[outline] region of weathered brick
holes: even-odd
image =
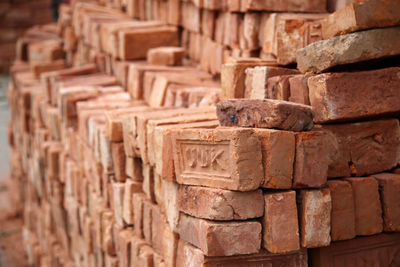
[[[295,153],[295,136],[293,132],[264,129],[254,129],[255,133],[259,138],[261,145],[262,157],[262,161],[264,169],[264,180],[261,186],[264,188],[287,189],[292,187],[293,172],[293,168]]]
[[[324,125],[320,128],[327,133],[329,137],[330,164],[328,170],[328,177],[339,177],[362,176],[389,170],[396,166],[399,161],[400,141],[400,129],[398,120],[393,119],[391,120],[384,120],[372,121],[348,124],[340,124]]]
[[[286,253],[292,251],[299,250],[300,248],[299,240],[298,217],[296,202],[296,191],[286,191],[288,192],[276,193],[268,193],[264,194],[265,208],[264,216],[262,220],[263,226],[263,247],[273,253]]]
[[[233,100],[228,100],[218,103],[217,108],[217,115],[221,125],[226,126],[254,127],[259,128],[271,128],[294,131],[305,131],[310,130],[314,127],[313,120],[313,110],[308,106],[284,101],[267,99],[263,100],[253,99],[235,99]]]
[[[184,56],[185,51],[184,48],[180,47],[157,47],[159,48],[154,48],[149,50],[147,54],[147,62],[151,64],[157,65],[174,66],[182,65],[182,60]]]
[[[309,248],[327,246],[330,244],[331,240],[330,234],[331,226],[331,197],[329,189],[325,188],[323,189],[305,190],[301,190],[298,195],[298,201],[300,233],[301,246]]]
[[[353,191],[350,183],[343,180],[328,180],[328,186],[331,193],[332,206],[331,219],[331,237],[332,241],[344,240],[351,239],[355,237],[355,212]]]
[[[400,54],[400,49],[397,45],[400,41],[400,27],[392,27],[388,28],[376,29],[352,33],[312,43],[304,48],[297,50],[296,56],[298,69],[304,73],[312,72],[313,73],[318,73],[326,71],[336,66],[361,62],[395,56]]]
[[[243,220],[245,219],[261,217],[263,213],[264,203],[261,190],[259,190],[248,192],[240,192],[218,189],[195,186],[189,186],[181,185],[178,192],[178,206],[179,210],[194,217],[215,220]]]
[[[261,148],[260,143],[257,137],[251,129],[233,128],[220,128],[216,129],[184,129],[173,133],[173,142],[174,160],[176,176],[178,183],[190,185],[198,185],[232,190],[249,191],[258,188],[263,178],[263,174],[261,162]]]
[[[293,187],[299,188],[306,187],[316,187],[318,188],[326,184],[329,161],[329,157],[327,145],[328,136],[324,133],[315,131],[307,132],[296,133],[296,147],[294,168],[293,181]]]
[[[383,226],[384,231],[390,232],[394,231],[399,232],[400,230],[400,175],[397,174],[385,173],[371,175],[379,182],[379,187],[382,205],[383,211]]]
[[[346,179],[346,180],[351,183],[353,191],[355,204],[355,227],[356,235],[369,235],[376,234],[382,232],[383,228],[382,211],[379,193],[378,183],[376,179],[372,177],[367,177],[353,178],[354,177]]]
[[[181,214],[179,229],[180,237],[185,240],[200,248],[205,255],[210,256],[227,256],[245,254],[250,254],[259,252],[261,241],[261,223],[253,221],[235,222],[214,222],[202,219],[191,217],[187,215]]]
[[[400,113],[400,105],[397,98],[400,81],[400,68],[394,67],[385,69],[355,72],[333,73],[323,74],[311,77],[308,80],[310,102],[315,112],[315,122],[320,123],[347,121],[357,120],[379,116],[387,116]]]

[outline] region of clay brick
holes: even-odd
[[[395,67],[377,70],[355,72],[335,73],[323,74],[311,77],[308,80],[310,102],[315,112],[315,122],[320,123],[358,120],[368,118],[379,116],[389,116],[394,113],[399,113],[400,109],[400,105],[396,97],[400,83],[400,76],[399,78],[400,68]],[[382,83],[386,86],[383,94],[382,92]]]
[[[228,100],[218,103],[217,108],[217,115],[221,125],[226,126],[254,127],[259,128],[274,128],[283,130],[298,131],[311,130],[313,127],[313,110],[308,106],[302,105],[285,101],[265,99],[265,100],[236,99],[234,100]]]
[[[214,121],[197,122],[169,125],[164,125],[156,126],[154,130],[154,137],[153,135],[154,149],[151,151],[154,151],[155,171],[163,179],[170,181],[175,181],[175,175],[173,157],[172,133],[175,129],[196,128],[216,128],[220,123],[216,120],[212,120]]]
[[[289,78],[290,95],[289,98],[289,102],[293,102],[306,105],[310,105],[309,94],[309,90],[307,82],[308,82],[308,76],[306,75],[295,75]]]
[[[144,164],[143,167],[143,191],[146,195],[149,200],[153,202],[155,201],[154,188],[154,172],[153,167],[147,164]]]
[[[267,85],[265,89],[265,98],[270,99],[284,100],[287,101],[289,100],[290,92],[290,88],[289,79],[292,75],[282,75],[280,76],[276,76],[268,79],[267,81]]]
[[[140,158],[130,157],[126,157],[125,170],[126,176],[130,178],[135,181],[139,182],[143,181],[143,176],[141,159]]]
[[[331,193],[332,208],[331,217],[331,237],[332,241],[344,240],[351,239],[355,237],[355,212],[353,191],[350,183],[342,180],[328,180],[328,186]]]
[[[255,133],[259,139],[261,144],[262,160],[264,171],[264,181],[261,186],[264,188],[285,189],[291,188],[293,176],[293,168],[295,152],[295,136],[292,132],[263,129],[254,129]]]
[[[331,161],[328,170],[328,177],[339,177],[362,176],[389,170],[396,166],[399,161],[400,133],[399,125],[397,120],[394,119],[390,120],[383,120],[346,124],[324,125],[321,129],[326,132],[329,136],[331,150],[330,157]]]
[[[159,48],[154,48],[149,50],[147,54],[147,62],[150,64],[156,65],[173,66],[178,66],[182,65],[182,60],[184,56],[185,51],[184,48],[178,47],[157,47]]]
[[[300,228],[300,234],[301,246],[308,248],[327,246],[330,244],[331,240],[330,234],[331,226],[331,197],[329,189],[325,188],[324,189],[306,190],[301,190],[298,195],[299,222]]]
[[[378,266],[397,266],[400,262],[400,257],[397,252],[400,248],[400,244],[398,241],[400,238],[400,233],[394,234],[382,234],[365,237],[357,237],[357,238],[341,242],[334,242],[328,247],[322,248],[318,248],[310,250],[310,263],[314,266],[318,266],[325,267],[332,266],[332,262],[336,266],[350,267],[353,266],[362,266],[366,263]]]
[[[180,237],[185,240],[200,248],[205,255],[210,256],[226,256],[255,253],[259,252],[261,241],[261,224],[253,221],[235,222],[214,222],[202,219],[200,219],[181,214],[179,229]]]
[[[122,230],[118,231],[116,241],[116,249],[118,261],[121,266],[130,266],[131,260],[131,241],[132,235],[133,233],[131,229],[125,229],[127,230]]]
[[[112,186],[113,205],[114,217],[115,221],[120,227],[124,227],[126,225],[125,224],[122,217],[123,209],[124,192],[125,186],[123,183],[113,183]]]
[[[381,203],[379,193],[379,185],[376,179],[372,177],[365,177],[355,178],[347,178],[346,180],[351,183],[353,191],[355,204],[355,229],[356,235],[371,235],[376,234],[382,232],[383,228],[382,211]]]
[[[342,34],[368,29],[386,27],[394,26],[400,24],[400,19],[398,15],[400,12],[400,4],[396,1],[384,1],[372,0],[374,1],[369,1],[357,3],[353,3],[331,14],[322,21],[322,30],[323,38],[326,39]]]
[[[123,211],[122,216],[126,224],[131,225],[134,223],[133,208],[133,204],[132,197],[134,193],[138,193],[142,191],[142,183],[133,181],[129,179],[125,182],[124,194],[123,207]]]
[[[273,254],[261,249],[260,253],[248,255],[243,255],[224,257],[208,257],[199,249],[181,239],[180,239],[178,244],[177,261],[177,267],[184,267],[188,266],[192,267],[199,266],[205,267],[228,266],[281,266],[279,265],[288,266],[294,266],[303,267],[308,266],[307,261],[307,250],[303,249],[299,251],[282,254]]]
[[[267,66],[258,66],[260,67],[248,68],[246,70],[246,82],[245,95],[244,93],[245,98],[258,99],[263,99],[267,97],[266,91],[268,79],[276,76],[285,75],[297,74],[298,72],[297,70],[282,68],[283,67]]]
[[[328,135],[322,132],[314,131],[308,132],[296,133],[296,147],[294,168],[293,181],[293,187],[299,188],[306,187],[320,187],[326,184],[328,175],[329,155],[329,151],[327,146],[328,142]]]
[[[252,0],[241,0],[241,10],[262,11],[268,11],[301,12],[326,12],[326,0],[321,1],[315,0],[311,0],[303,1],[301,5],[297,2],[292,0],[278,1],[274,1]]]
[[[124,146],[122,142],[118,143],[112,143],[111,148],[112,158],[116,181],[120,182],[124,182],[126,180],[125,167],[125,157]]]
[[[261,190],[259,190],[248,192],[239,192],[195,186],[189,186],[181,185],[178,192],[178,206],[179,210],[194,217],[213,220],[241,220],[260,217],[262,216],[263,212],[264,203]]]
[[[276,193],[268,193],[264,194],[265,208],[264,216],[262,220],[263,226],[263,247],[273,253],[286,253],[291,251],[300,250],[298,220],[296,201],[296,191],[286,191],[288,192]]]
[[[134,193],[132,196],[133,207],[133,211],[134,231],[135,235],[140,238],[143,238],[143,206],[146,199],[146,197],[144,193]]]
[[[164,196],[163,204],[165,208],[165,213],[167,221],[172,232],[178,233],[179,216],[178,203],[178,190],[179,186],[177,183],[169,181],[163,180],[161,180],[163,192],[163,198]]]
[[[383,173],[379,174],[371,175],[378,181],[383,211],[383,223],[384,221],[383,230],[389,232],[396,231],[396,232],[400,231],[400,205],[399,207],[400,199],[400,175],[388,173]]]
[[[40,78],[40,75],[45,72],[55,71],[57,70],[64,69],[66,68],[66,64],[64,60],[57,60],[53,62],[38,62],[31,64],[31,69],[34,74],[36,78]]]
[[[118,55],[120,59],[124,60],[128,60],[146,58],[148,50],[152,48],[163,46],[176,46],[179,44],[179,40],[178,31],[176,27],[170,26],[162,26],[160,27],[149,28],[130,30],[122,30],[118,32],[119,36],[119,51]]]
[[[225,189],[243,191],[249,191],[258,188],[263,178],[261,148],[260,143],[257,137],[251,129],[231,128],[220,128],[216,129],[184,129],[173,133],[173,140],[174,162],[177,182],[181,184],[196,185]]]
[[[146,244],[152,245],[152,234],[153,236],[152,229],[152,211],[155,205],[148,200],[145,200],[143,203],[143,222],[142,226],[143,228],[143,232],[144,240],[148,243]]]
[[[396,44],[400,42],[400,27],[385,28],[370,30],[352,33],[312,43],[304,48],[297,50],[296,61],[297,59],[297,68],[304,73],[318,73],[326,71],[336,66],[373,60],[395,56],[400,54],[400,48]]]

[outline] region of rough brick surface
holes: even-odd
[[[218,103],[217,108],[217,115],[221,125],[226,126],[254,127],[259,128],[273,128],[292,131],[305,131],[313,129],[313,111],[309,106],[283,101],[266,99],[264,100],[234,99],[236,100],[228,100]]]
[[[400,27],[387,28],[370,30],[352,33],[345,35],[339,36],[326,40],[315,42],[297,51],[297,66],[300,71],[304,73],[308,72],[317,73],[323,72],[335,66],[361,62],[395,56],[400,54],[400,49],[397,45],[400,41]]]
[[[332,241],[344,240],[351,239],[355,237],[355,212],[353,191],[350,183],[346,181],[342,180],[328,180],[328,186],[331,193],[332,206],[331,219],[331,237]]]
[[[378,181],[379,185],[381,199],[383,210],[384,230],[389,232],[394,231],[400,232],[400,175],[396,174],[386,173],[372,175]]]
[[[259,217],[263,216],[264,203],[261,189],[259,190],[248,192],[238,192],[218,189],[194,186],[189,186],[181,185],[179,189],[178,198],[178,206],[179,210],[194,217],[215,220],[241,220]]]
[[[379,116],[395,114],[400,112],[400,105],[398,99],[400,80],[400,69],[399,67],[376,70],[356,72],[334,73],[323,74],[311,77],[308,80],[310,102],[315,112],[315,122],[320,123],[358,120],[368,118]]]
[[[235,222],[214,222],[202,219],[191,217],[187,215],[181,214],[179,229],[179,233],[181,238],[201,249],[204,254],[208,256],[227,256],[245,254],[250,254],[259,252],[261,243],[261,223],[253,221]]]
[[[329,189],[325,188],[318,190],[301,190],[298,195],[298,201],[299,217],[301,244],[302,247],[312,248],[317,247],[328,246],[331,241],[330,233],[331,227],[331,197]]]
[[[297,250],[300,248],[299,239],[298,218],[296,202],[296,191],[287,191],[289,192],[275,193],[268,193],[264,195],[265,205],[265,209],[264,216],[262,220],[263,226],[263,247],[273,253],[285,253]]]
[[[219,128],[215,129],[185,129],[177,131],[173,133],[173,142],[174,162],[177,182],[181,184],[206,186],[224,189],[244,191],[250,191],[258,188],[263,178],[261,147],[258,139],[252,129],[232,128]]]
[[[346,179],[351,183],[354,195],[355,205],[355,225],[356,235],[369,235],[376,234],[382,232],[383,228],[382,211],[380,198],[379,194],[378,183],[376,179],[372,177],[364,177],[360,178],[350,178]]]

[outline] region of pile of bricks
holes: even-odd
[[[12,78],[8,93],[12,119],[9,128],[11,175],[9,182],[12,200],[24,219],[24,244],[30,263],[39,266],[363,266],[395,266],[400,264],[400,130],[398,118],[400,111],[400,70],[398,63],[400,52],[400,5],[395,1],[369,0],[344,6],[346,1],[329,1],[334,13],[326,13],[326,1],[255,1],[189,1],[171,0],[77,1],[61,6],[58,24],[31,28],[18,42],[17,51],[20,56],[11,68]]]
[[[15,57],[18,57],[15,47],[18,38],[23,35],[26,30],[34,25],[41,25],[50,23],[54,20],[51,8],[51,0],[32,0],[28,1],[14,0],[2,0],[0,3],[0,73],[7,73]]]

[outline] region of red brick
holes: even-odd
[[[331,161],[328,170],[328,177],[337,177],[362,176],[389,170],[396,166],[399,161],[400,131],[398,120],[393,119],[391,120],[384,120],[372,121],[348,124],[335,124],[322,126],[321,129],[329,135],[330,156]]]
[[[298,219],[296,200],[296,191],[286,191],[288,192],[276,193],[268,193],[264,194],[265,208],[264,216],[262,221],[263,225],[263,247],[273,253],[286,253],[291,251],[300,250],[299,238]]]
[[[306,132],[296,133],[296,146],[293,181],[293,187],[299,188],[306,187],[316,187],[318,188],[326,184],[327,178],[329,159],[327,144],[328,137],[327,134],[320,132],[314,131],[312,132]]]
[[[305,131],[310,130],[314,127],[313,120],[313,110],[308,106],[284,101],[267,99],[263,100],[253,99],[236,99],[234,100],[228,100],[218,103],[217,108],[217,115],[221,125],[226,126],[254,127],[259,128],[269,128],[293,131]]]
[[[181,214],[181,218],[179,228],[180,237],[185,240],[200,248],[205,255],[210,256],[227,256],[245,254],[250,254],[259,252],[261,243],[261,224],[255,221],[233,222],[215,222],[196,218]]]
[[[309,248],[327,246],[330,244],[331,240],[330,234],[331,226],[331,197],[329,189],[325,188],[318,190],[301,190],[298,195],[299,207],[298,205],[299,213],[301,246]]]
[[[154,48],[149,50],[147,54],[147,62],[150,64],[158,65],[173,66],[177,66],[182,65],[182,60],[184,56],[185,51],[184,48],[178,47],[157,47],[159,48]]]
[[[342,180],[331,180],[327,182],[331,193],[332,204],[331,221],[331,235],[332,241],[351,239],[355,237],[355,212],[353,191],[350,183]]]
[[[183,129],[173,133],[173,142],[174,160],[177,182],[181,184],[206,186],[224,189],[244,191],[250,191],[258,188],[262,180],[261,147],[258,139],[251,129],[233,128],[219,128],[217,129]]]
[[[143,238],[143,215],[144,217],[143,208],[144,202],[146,201],[146,197],[144,193],[134,193],[132,196],[133,207],[133,211],[134,231],[135,235],[140,238]]]
[[[372,177],[362,177],[360,178],[347,178],[346,180],[351,183],[354,195],[355,205],[355,227],[356,235],[371,235],[376,234],[382,232],[383,228],[382,211],[377,180]]]
[[[179,210],[194,217],[215,220],[241,220],[260,217],[263,215],[264,203],[261,190],[259,190],[248,192],[240,192],[218,189],[194,186],[189,186],[181,185],[178,192],[178,206]]]
[[[384,224],[383,226],[384,231],[390,232],[394,231],[399,232],[400,230],[400,175],[388,173],[383,173],[379,174],[371,175],[378,181],[379,185],[380,193],[383,210],[383,220]]]
[[[286,131],[281,131],[265,129],[254,129],[255,133],[259,138],[261,144],[262,160],[264,171],[264,180],[261,187],[265,188],[282,189],[288,189],[292,187],[293,172],[293,168],[295,153],[295,137],[294,133]]]
[[[394,67],[384,69],[356,72],[328,73],[310,77],[308,81],[310,102],[315,112],[315,122],[320,123],[339,121],[349,121],[375,117],[378,116],[389,115],[400,112],[400,105],[397,98],[398,90],[400,83],[400,68]],[[386,84],[384,94],[382,92],[382,84]]]

